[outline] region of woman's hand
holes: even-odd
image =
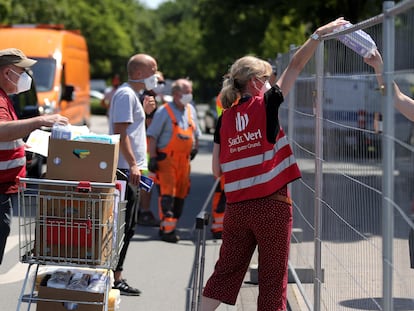
[[[364,62],[374,68],[375,72],[379,74],[383,74],[382,73],[383,62],[382,57],[378,50],[375,50],[373,54],[369,57],[364,58]]]
[[[342,26],[349,23],[350,22],[346,20],[342,17],[340,17],[335,20],[329,23],[318,28],[315,32],[317,35],[322,36],[332,33],[333,31]]]

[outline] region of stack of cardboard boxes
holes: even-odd
[[[113,226],[107,225],[114,222],[114,188],[100,188],[88,187],[89,182],[108,183],[114,183],[116,178],[116,171],[119,149],[119,143],[107,143],[67,140],[50,138],[48,153],[46,178],[64,181],[77,181],[87,187],[44,186],[39,191],[39,205],[37,213],[38,219],[36,230],[35,256],[41,261],[68,264],[106,267],[105,265],[113,254]],[[103,295],[84,292],[80,293],[71,290],[48,288],[41,285],[37,296],[41,298],[61,300],[102,301]],[[57,302],[42,301],[38,306],[37,310],[45,311],[69,310]],[[94,305],[80,304],[76,310],[102,310],[102,305]]]

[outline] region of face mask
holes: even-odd
[[[11,71],[15,74],[19,76],[19,78],[17,84],[9,80],[11,82],[18,87],[17,88],[16,94],[17,94],[28,91],[30,89],[32,81],[32,78],[25,72],[19,75],[18,73],[11,69]]]
[[[164,84],[157,83],[157,86],[152,90],[157,94],[158,94],[162,93],[164,88]]]
[[[259,91],[259,96],[263,97],[264,93],[270,89],[271,87],[271,86],[267,79],[263,84],[260,90],[257,88],[256,83],[253,79],[253,83],[256,90]]]
[[[158,78],[155,74],[147,78],[143,79],[135,80],[129,79],[130,82],[136,82],[143,83],[145,84],[145,88],[146,90],[150,90],[154,89],[157,85]]]
[[[183,105],[190,103],[192,101],[193,97],[191,93],[187,93],[189,94],[184,94],[182,95],[180,100]]]
[[[271,87],[271,86],[269,82],[269,81],[266,80],[266,81],[263,85],[260,91],[260,95],[263,96],[265,92],[266,93]]]

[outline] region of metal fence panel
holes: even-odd
[[[384,266],[389,266],[392,272],[392,310],[414,310],[414,272],[411,268],[408,237],[413,224],[410,218],[413,212],[414,162],[414,123],[405,118],[398,110],[393,109],[393,115],[384,115],[386,102],[380,91],[373,69],[365,64],[362,58],[333,37],[324,41],[323,66],[323,94],[317,94],[317,71],[315,58],[309,62],[280,112],[281,124],[286,129],[303,175],[302,179],[292,184],[291,189],[294,202],[294,227],[302,232],[300,240],[294,230],[291,247],[290,262],[292,267],[317,271],[315,256],[318,256],[315,235],[320,231],[322,276],[320,296],[316,291],[318,282],[302,285],[305,290],[305,299],[321,310],[386,310],[391,307],[386,301],[384,285]],[[395,32],[395,45],[391,46],[395,55],[392,76],[404,93],[412,97],[414,92],[414,1],[406,1],[393,17]],[[358,25],[374,39],[380,52],[384,50],[383,27],[384,15]],[[390,180],[393,192],[390,196],[384,188],[387,165],[384,161],[384,148],[390,141],[393,162]],[[322,122],[323,153],[319,159],[315,156],[316,150],[315,126],[318,120]],[[384,260],[384,229],[391,228],[393,233],[391,245],[391,260]],[[394,136],[390,136],[382,131],[382,118],[392,118]],[[288,54],[278,56],[279,73],[287,65],[289,58]],[[392,219],[384,219],[384,201],[392,207]],[[315,107],[317,96],[322,96],[322,115],[317,115]],[[321,180],[317,180],[316,161],[321,161]],[[315,202],[315,193],[322,184],[322,196]],[[315,207],[316,202],[321,202],[320,215]],[[315,222],[319,216],[322,223]]]

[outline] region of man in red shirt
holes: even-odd
[[[7,95],[22,93],[29,90],[31,86],[32,78],[26,73],[25,69],[34,65],[36,61],[25,56],[22,51],[12,48],[8,49],[0,50],[0,265],[2,262],[7,238],[10,232],[10,228],[12,216],[12,209],[17,207],[17,190],[16,177],[25,177],[26,171],[25,145],[22,138],[28,135],[34,130],[43,126],[51,126],[56,123],[67,125],[68,119],[58,114],[49,115],[45,115],[23,120],[18,120],[13,104]]]

